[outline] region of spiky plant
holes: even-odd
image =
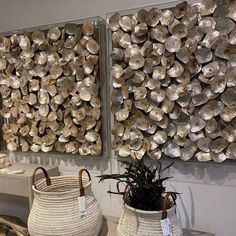
[[[108,191],[108,193],[119,194],[123,195],[124,202],[130,206],[138,209],[150,211],[157,211],[162,209],[163,197],[165,191],[165,187],[163,186],[163,182],[173,177],[162,177],[164,171],[171,167],[173,164],[173,162],[164,167],[161,162],[157,161],[157,167],[152,167],[145,164],[144,159],[139,160],[138,159],[131,161],[119,161],[126,165],[124,174],[110,174],[98,176],[100,178],[100,182],[109,179],[113,179],[117,181],[116,187],[118,192]],[[119,186],[122,184],[126,185],[125,190],[121,191]]]

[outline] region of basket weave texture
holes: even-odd
[[[125,204],[119,222],[117,230],[117,235],[120,236],[163,236],[161,224],[161,220],[168,217],[170,221],[170,227],[172,232],[172,236],[183,236],[183,232],[179,221],[176,214],[176,206],[175,201],[167,203],[170,209],[164,209],[161,211],[147,211],[136,209]],[[169,197],[167,196],[166,200]]]
[[[46,173],[46,181],[42,180],[32,186],[34,194],[34,200],[28,221],[29,234],[32,236],[95,236],[99,234],[102,223],[102,214],[100,206],[95,198],[91,188],[91,178],[89,172],[84,169],[80,171],[79,178],[71,176],[61,176],[49,178]],[[87,215],[82,216],[80,214],[79,203],[78,198],[83,195],[85,198]],[[84,172],[88,173],[88,177],[81,174]]]

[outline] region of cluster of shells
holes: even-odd
[[[56,151],[84,155],[100,155],[102,146],[100,133],[101,125],[101,107],[99,74],[99,51],[100,47],[96,37],[96,27],[93,21],[87,21],[82,24],[67,23],[62,27],[54,27],[47,30],[36,30],[32,32],[27,32],[17,35],[6,36],[0,35],[0,69],[2,72],[0,76],[0,91],[3,104],[3,108],[1,114],[5,121],[2,128],[4,141],[6,141],[7,149],[11,151],[20,150],[24,152],[30,150],[34,152],[44,151],[45,152]]]
[[[122,15],[115,13],[107,20],[112,33],[112,50],[111,57],[113,62],[111,71],[113,79],[112,108],[114,119],[112,148],[122,157],[140,158],[146,155],[153,159],[158,159],[164,156],[175,158],[180,158],[185,161],[192,159],[221,162],[227,159],[236,159],[236,39],[236,1],[220,0],[204,0],[200,3],[193,5],[183,2],[169,9],[161,10],[155,7],[149,10],[141,9],[134,15]]]

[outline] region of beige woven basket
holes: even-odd
[[[133,208],[125,204],[122,214],[120,218],[117,230],[117,235],[120,236],[163,236],[161,224],[161,220],[168,217],[170,221],[172,236],[183,236],[182,228],[176,214],[176,208],[175,199],[171,204],[168,200],[170,194],[166,194],[164,202],[163,211],[146,211]],[[172,206],[168,209],[167,208],[168,206]]]
[[[80,170],[79,174],[79,178],[71,176],[61,176],[49,178],[48,174],[44,168],[39,167],[35,171],[33,177],[33,184],[34,200],[28,221],[29,232],[31,236],[95,236],[99,234],[102,223],[102,215],[100,207],[91,189],[91,177],[88,171],[85,169]],[[80,212],[78,198],[81,196],[85,196],[87,214],[83,216],[80,215]],[[41,169],[44,173],[46,180],[42,180],[35,184],[35,174],[38,169]],[[81,176],[85,171],[89,177]]]

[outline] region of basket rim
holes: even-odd
[[[77,186],[79,187],[71,190],[56,192],[57,191],[53,192],[49,192],[43,191],[36,189],[34,185],[32,185],[32,188],[33,192],[37,193],[38,194],[53,195],[51,196],[56,195],[62,195],[68,193],[80,192],[78,190],[80,189],[79,185]],[[72,178],[78,180],[78,177],[76,176],[66,175],[62,175],[64,176],[54,176],[49,178],[52,180],[58,179],[69,178],[67,177]],[[84,190],[85,189],[92,185],[92,180],[89,180],[88,183],[87,182],[84,186]],[[40,183],[45,182],[45,179],[41,179],[36,182],[36,186]],[[86,177],[82,177],[87,180],[89,179]]]
[[[152,215],[157,214],[161,214],[162,212],[162,210],[156,211],[148,211],[139,209],[132,207],[125,203],[124,206],[124,208],[126,208],[134,212],[144,214],[148,214]],[[167,209],[167,213],[171,212],[171,211],[175,210],[176,206],[177,205],[172,205],[171,207]]]

